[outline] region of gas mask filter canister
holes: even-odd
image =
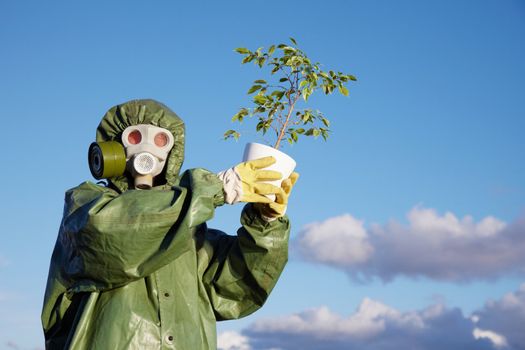
[[[124,148],[121,143],[115,141],[99,142],[95,142],[91,143],[88,153],[88,161],[90,170],[93,177],[97,179],[108,178],[122,175],[124,173],[126,166],[126,156]]]

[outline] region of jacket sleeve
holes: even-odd
[[[194,169],[184,173],[181,179],[181,184],[168,190],[129,190],[121,194],[111,189],[86,182],[66,193],[64,214],[54,254],[55,264],[60,266],[62,279],[72,292],[100,290],[114,288],[148,275],[172,261],[191,248],[194,241],[192,236],[198,226],[213,217],[215,207],[223,203],[222,184],[215,175],[202,169]]]
[[[241,226],[237,232],[237,236],[231,236],[217,230],[203,228],[202,232],[199,253],[199,268],[203,270],[202,280],[208,297],[214,310],[217,320],[235,319],[251,314],[263,305],[277,281],[288,259],[288,242],[290,231],[289,221],[286,216],[271,222],[264,221],[251,205],[250,203],[244,207],[241,217]]]

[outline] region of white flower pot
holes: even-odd
[[[267,181],[270,183],[280,188],[282,180],[287,179],[292,173],[296,167],[296,163],[293,158],[282,152],[272,147],[263,144],[255,143],[248,143],[245,147],[243,159],[244,162],[247,161],[265,157],[272,156],[276,159],[276,163],[264,169],[279,171],[282,175],[282,179],[274,181]],[[268,197],[273,200],[273,195]]]

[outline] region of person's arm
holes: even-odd
[[[198,234],[202,246],[199,250],[199,269],[203,273],[202,280],[216,316],[217,320],[233,319],[245,316],[255,311],[263,305],[277,281],[288,259],[288,242],[290,230],[290,224],[286,215],[270,222],[265,221],[251,203],[245,206],[241,218],[241,225],[236,236],[230,236],[217,230],[203,228]]]
[[[148,275],[172,261],[191,248],[193,235],[197,227],[213,217],[215,207],[223,204],[222,183],[215,175],[202,169],[195,169],[184,173],[179,185],[169,190],[130,190],[120,194],[113,190],[87,182],[66,193],[66,201],[63,219],[57,243],[55,261],[61,268],[61,276],[72,292],[114,288]]]

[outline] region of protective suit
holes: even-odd
[[[66,192],[63,217],[51,261],[42,314],[42,321],[47,349],[182,349],[187,350],[216,349],[216,321],[238,318],[252,313],[263,305],[284,267],[287,260],[290,225],[286,215],[270,222],[263,220],[252,204],[246,204],[241,215],[241,226],[234,237],[207,227],[205,222],[213,217],[215,208],[224,204],[223,184],[215,174],[203,169],[188,170],[179,176],[184,154],[184,126],[182,120],[164,105],[152,100],[135,100],[112,108],[104,116],[97,130],[97,141],[116,140],[129,125],[149,124],[170,130],[176,142],[168,157],[163,172],[157,177],[152,190],[134,190],[129,174],[109,179],[108,187],[86,182]]]

